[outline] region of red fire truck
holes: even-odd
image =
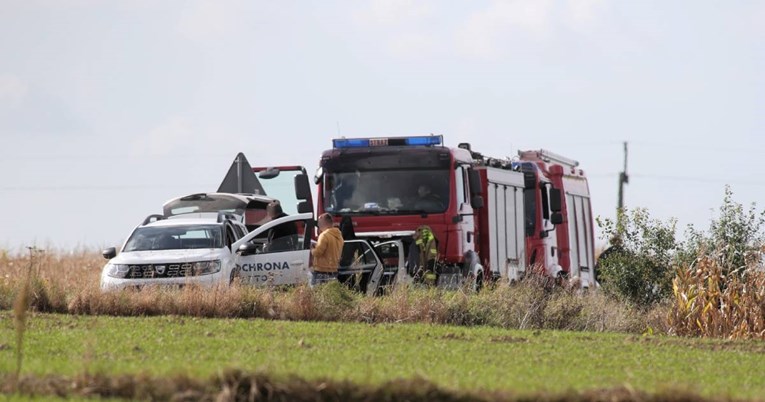
[[[417,227],[428,226],[437,238],[439,285],[447,286],[467,280],[478,288],[487,280],[519,280],[532,267],[538,267],[554,278],[577,278],[582,287],[595,286],[593,224],[587,178],[577,162],[544,150],[520,152],[515,160],[490,158],[472,150],[470,144],[464,143],[455,148],[444,147],[442,136],[423,136],[376,138],[341,138],[333,140],[333,148],[324,152],[315,179],[318,189],[317,213],[330,212],[339,222],[343,217],[350,216],[356,236],[384,246],[377,250],[387,267],[407,266],[405,275],[413,273],[413,236]],[[403,250],[386,249],[394,244],[403,244]]]

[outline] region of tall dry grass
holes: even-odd
[[[481,401],[547,401],[552,402],[575,401],[585,402],[594,401],[638,402],[679,401],[695,402],[710,401],[729,401],[731,398],[707,398],[687,391],[669,390],[653,393],[636,390],[629,386],[581,391],[568,391],[556,393],[544,392],[523,395],[507,391],[462,391],[444,387],[422,378],[401,379],[374,385],[359,384],[347,381],[319,380],[308,380],[297,377],[277,378],[261,373],[249,373],[231,370],[205,380],[181,376],[152,377],[145,375],[120,375],[110,376],[102,374],[67,377],[62,376],[24,377],[18,387],[13,386],[0,373],[0,394],[13,392],[18,396],[31,397],[56,396],[62,398],[117,398],[129,400],[216,401],[301,401],[312,402],[335,401],[383,402],[396,401],[450,401],[454,402]]]
[[[162,315],[166,314],[207,317],[258,318],[296,320],[380,323],[409,323],[416,322],[459,325],[486,325],[507,328],[634,332],[643,332],[647,326],[661,330],[664,325],[659,318],[662,314],[638,310],[608,297],[600,292],[589,292],[548,286],[548,280],[533,277],[515,285],[504,284],[488,288],[477,294],[467,291],[445,291],[440,289],[399,286],[386,296],[370,298],[335,284],[314,289],[304,286],[287,289],[258,288],[243,286],[214,290],[205,290],[189,286],[179,290],[148,288],[142,290],[101,293],[99,286],[100,271],[105,261],[95,253],[79,252],[73,254],[47,253],[40,256],[30,284],[29,305],[33,311],[78,314],[130,316]],[[8,309],[21,288],[26,256],[0,255],[0,308]]]
[[[668,318],[670,333],[685,336],[716,337],[738,339],[747,339],[752,338],[765,339],[765,274],[753,262],[737,271],[729,271],[721,264],[722,258],[715,252],[700,255],[693,264],[678,269],[673,284],[673,303]]]

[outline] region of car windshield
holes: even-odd
[[[324,190],[324,205],[326,210],[333,213],[378,214],[397,214],[442,213],[449,207],[449,171],[445,169],[420,169],[402,170],[391,170],[362,171],[329,173],[325,175]]]
[[[185,226],[175,226],[143,227],[136,229],[128,241],[125,246],[124,251],[164,250],[183,249],[191,249],[222,248],[223,244],[221,226],[215,225],[189,225]]]

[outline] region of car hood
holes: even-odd
[[[151,250],[141,251],[123,252],[111,260],[110,263],[117,264],[141,264],[164,263],[178,263],[200,261],[220,259],[223,249],[184,249],[182,250]]]

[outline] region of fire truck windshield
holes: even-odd
[[[449,169],[391,169],[389,170],[370,170],[346,172],[335,172],[325,174],[323,191],[324,195],[324,209],[335,214],[392,214],[396,215],[434,213],[444,213],[449,206]]]

